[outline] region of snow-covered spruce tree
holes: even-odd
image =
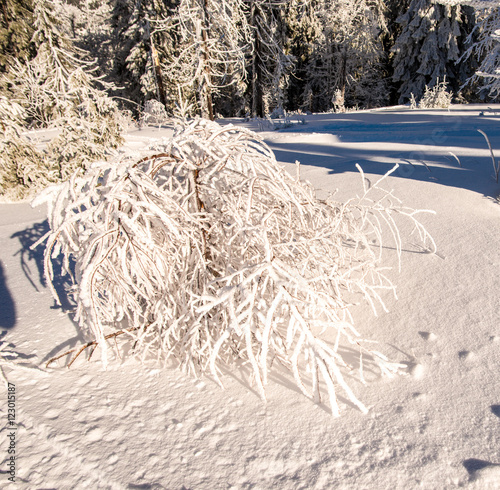
[[[112,28],[111,24],[112,8],[111,2],[107,0],[60,0],[56,5],[56,14],[63,23],[64,33],[70,37],[75,46],[87,52],[89,58],[96,61],[96,75],[110,82],[112,73],[115,47],[112,41]]]
[[[316,2],[302,2],[291,6],[288,11],[286,17],[287,32],[286,47],[286,52],[290,54],[295,60],[293,72],[289,79],[287,90],[287,109],[292,110],[300,109],[312,112],[313,95],[311,86],[307,84],[309,64],[313,51],[313,47],[321,34],[322,28],[318,17],[315,12]]]
[[[11,60],[17,58],[29,59],[34,55],[31,40],[33,33],[33,9],[32,0],[2,0],[0,8],[0,74],[6,72],[11,64]],[[0,83],[0,90],[2,86]]]
[[[121,129],[118,111],[113,101],[107,97],[106,93],[96,87],[97,81],[91,72],[91,63],[78,59],[86,54],[72,45],[71,40],[59,30],[57,21],[52,15],[50,0],[35,0],[34,5],[35,31],[33,42],[37,53],[35,59],[22,61],[16,60],[6,77],[12,99],[23,108],[24,126],[32,129],[45,128],[58,128],[60,133],[48,144],[45,153],[58,175],[56,180],[66,180],[77,167],[85,167],[91,162],[104,157],[121,143]],[[42,171],[40,185],[54,182],[52,171],[44,180]]]
[[[248,94],[250,111],[253,117],[263,117],[275,109],[284,109],[288,79],[293,70],[295,61],[293,55],[286,52],[286,25],[285,21],[288,10],[301,2],[284,2],[280,0],[244,0],[247,23],[249,27],[247,40],[248,44],[246,64],[248,77]]]
[[[165,63],[163,73],[169,87],[175,87],[170,92],[170,97],[175,100],[179,94],[188,98],[190,94],[195,94],[199,114],[211,120],[215,119],[214,98],[231,87],[241,87],[245,77],[244,48],[248,29],[246,25],[242,0],[224,0],[223,2],[211,0],[180,0],[177,7],[168,18],[156,23],[156,30],[160,32],[165,31],[176,39],[175,49],[169,53]],[[185,103],[185,99],[177,103]]]
[[[473,58],[477,59],[479,66],[476,72],[467,82],[468,85],[478,85],[493,99],[498,99],[500,96],[500,6],[498,6],[478,9],[478,27],[477,25],[478,38],[477,42],[473,43],[469,50],[464,54],[463,58]]]
[[[464,43],[472,28],[470,16],[465,12],[463,7],[442,5],[432,0],[412,0],[407,11],[396,20],[403,27],[393,46],[393,81],[399,84],[399,102],[403,103],[408,101],[413,93],[418,100],[423,94],[426,86],[432,87],[437,81],[446,77],[452,90],[456,92],[470,74],[464,73],[464,67],[456,64],[465,50]]]
[[[168,93],[177,92],[177,87],[165,87],[160,67],[172,53],[174,41],[166,30],[159,32],[156,28],[158,22],[172,16],[178,0],[111,0],[113,7],[112,16],[113,76],[119,86],[124,88],[118,92],[121,97],[132,100],[136,105],[131,109],[144,106],[145,101],[154,99],[168,106]]]
[[[154,146],[144,156],[100,164],[41,194],[35,203],[48,202],[50,231],[46,237],[45,270],[49,284],[54,278],[50,259],[62,252],[68,273],[70,260],[74,261],[74,298],[77,305],[76,319],[92,340],[76,353],[76,357],[87,347],[100,347],[104,365],[110,355],[108,341],[128,337],[140,359],[173,360],[192,374],[209,373],[218,380],[224,366],[242,363],[252,371],[254,384],[263,398],[271,366],[276,361],[291,371],[298,387],[307,396],[319,402],[322,391],[326,391],[334,416],[339,414],[339,393],[366,412],[347,381],[346,372],[351,376],[357,371],[362,382],[364,363],[388,375],[396,373],[402,366],[392,362],[361,339],[353,325],[349,309],[354,294],[364,298],[374,310],[382,304],[382,292],[395,290],[381,265],[382,235],[392,237],[399,255],[402,243],[396,223],[397,217],[409,219],[425,242],[432,240],[417,219],[418,211],[401,206],[393,194],[379,187],[384,177],[369,187],[365,184],[361,196],[344,203],[316,199],[313,188],[286,173],[277,163],[271,150],[252,132],[199,119],[176,131],[172,140]],[[342,345],[359,351],[359,366],[353,366],[342,354]],[[326,389],[319,386],[322,378]]]
[[[381,36],[386,28],[383,14],[384,8],[382,1],[355,0],[357,1],[337,0],[333,2],[327,1],[316,1],[312,7],[320,25],[321,35],[316,38],[307,68],[306,83],[304,91],[304,99],[311,93],[313,110],[318,111],[329,110],[333,107],[343,108],[346,104],[351,105],[375,106],[384,104],[387,100],[388,90],[382,75],[382,62],[384,55]]]
[[[402,27],[398,20],[408,9],[411,0],[385,0],[386,9],[385,14],[387,30],[382,40],[383,42],[385,56],[384,71],[389,89],[389,104],[394,105],[398,103],[399,95],[396,91],[398,89],[392,81],[394,72],[393,60],[394,54],[392,49],[395,43],[395,41],[402,32]]]

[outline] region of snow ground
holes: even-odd
[[[379,350],[408,365],[408,375],[388,380],[372,375],[367,386],[354,385],[357,395],[371,409],[367,416],[345,402],[341,418],[333,418],[325,405],[315,405],[299,393],[285,373],[274,371],[268,391],[268,404],[262,403],[241,372],[227,373],[224,392],[209,379],[194,380],[173,369],[140,364],[125,353],[104,372],[97,357],[69,368],[43,369],[50,356],[84,341],[75,323],[55,305],[41,276],[41,251],[28,249],[47,229],[43,209],[31,209],[28,203],[0,204],[0,355],[11,360],[16,353],[19,367],[3,366],[16,391],[16,488],[41,489],[160,489],[271,488],[294,489],[397,489],[500,488],[500,247],[500,205],[495,198],[499,192],[485,140],[475,129],[486,131],[500,158],[500,106],[469,106],[430,111],[397,108],[380,111],[305,116],[305,122],[276,132],[261,132],[279,159],[294,173],[293,162],[301,160],[301,177],[313,183],[321,195],[336,191],[340,201],[360,192],[361,181],[354,164],[359,163],[370,180],[376,179],[398,162],[402,165],[385,183],[409,206],[438,212],[423,219],[439,248],[435,256],[417,248],[410,236],[403,252],[401,274],[394,270],[391,277],[398,286],[398,301],[386,297],[390,312],[374,317],[366,305],[355,310],[356,326],[364,338],[380,340]],[[168,136],[172,129],[148,129],[128,134],[127,146],[138,150],[153,138]],[[7,466],[10,428],[3,428],[0,443],[2,488],[8,483]],[[0,401],[2,427],[7,421],[7,390],[2,386]],[[229,120],[233,123],[259,129],[253,121]]]

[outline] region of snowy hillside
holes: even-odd
[[[382,378],[366,369],[367,385],[350,380],[357,396],[371,409],[366,416],[346,399],[341,399],[342,416],[334,419],[328,406],[314,404],[297,390],[289,374],[275,366],[271,372],[267,405],[260,400],[244,369],[225,373],[223,391],[210,378],[191,379],[171,366],[163,369],[153,362],[144,366],[129,355],[130,345],[121,348],[121,359],[114,360],[104,372],[98,354],[88,363],[82,358],[69,370],[62,360],[47,370],[44,366],[50,358],[85,341],[77,325],[54,302],[43,279],[42,249],[29,249],[48,229],[43,208],[32,209],[28,203],[0,204],[0,357],[11,389],[3,388],[0,412],[6,426],[2,432],[1,487],[9,483],[9,447],[15,448],[15,488],[165,489],[266,488],[297,489],[397,489],[500,488],[500,299],[497,292],[500,282],[500,184],[496,183],[488,145],[478,129],[486,132],[499,160],[500,156],[500,106],[463,105],[446,110],[413,110],[398,108],[340,114],[318,114],[290,119],[292,126],[275,131],[251,121],[232,119],[219,121],[258,130],[286,168],[295,176],[295,160],[301,161],[301,178],[309,180],[323,197],[331,193],[342,202],[361,192],[361,178],[355,166],[358,162],[372,183],[398,163],[400,167],[384,184],[409,207],[437,211],[421,219],[439,247],[436,255],[423,250],[407,228],[400,273],[394,251],[385,250],[399,299],[384,297],[389,312],[374,317],[368,304],[354,308],[355,325],[363,337],[380,341],[377,349],[407,366],[407,377]],[[172,128],[150,128],[128,133],[125,146],[138,151],[156,138],[170,137]],[[7,393],[15,393],[15,424],[8,425]]]

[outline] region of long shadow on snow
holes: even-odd
[[[460,112],[471,112],[467,115],[459,115],[453,111],[429,112],[409,111],[359,113],[315,115],[302,126],[293,125],[292,127],[280,130],[279,133],[324,133],[338,135],[344,143],[361,142],[392,142],[414,144],[439,143],[448,143],[447,146],[453,146],[447,141],[455,139],[459,143],[467,140],[467,148],[485,148],[484,140],[477,140],[477,129],[481,129],[487,133],[489,137],[494,136],[498,137],[500,117],[490,114],[479,116],[479,112],[477,108],[469,110],[461,109]],[[463,142],[455,146],[464,146]]]
[[[324,154],[324,147],[312,147],[308,145],[309,151],[305,152],[302,145],[285,144],[282,150],[279,144],[270,142],[270,147],[274,152],[278,161],[292,164],[297,160],[303,165],[322,167],[330,170],[329,174],[352,173],[358,173],[356,164],[360,165],[365,174],[377,175],[382,176],[399,163],[400,167],[392,175],[396,177],[427,182],[435,182],[442,185],[470,190],[492,198],[498,194],[498,186],[493,177],[493,169],[490,157],[467,157],[461,158],[462,168],[449,157],[441,154],[427,152],[422,156],[420,151],[360,150],[353,150],[342,148],[334,148],[335,153],[328,155]]]
[[[5,331],[0,332],[0,354],[2,358],[8,361],[15,363],[21,364],[21,360],[24,361],[22,364],[31,366],[27,361],[31,360],[37,357],[36,354],[25,354],[19,351],[15,344],[14,344],[3,339],[7,336],[7,330],[3,330]]]
[[[17,317],[16,312],[16,308],[14,300],[8,288],[4,271],[2,263],[0,261],[0,327],[9,329],[15,326]]]
[[[222,374],[221,380],[224,384],[224,377],[232,378],[247,390],[260,399],[254,379],[253,371],[249,365],[239,360],[234,366],[218,366]],[[358,374],[360,370],[360,351],[347,346],[340,346],[338,352],[347,364],[351,366],[352,370],[342,370],[342,375],[350,387],[361,386],[361,382]],[[275,361],[269,369],[268,378],[270,382],[278,384],[295,393],[305,400],[307,399],[296,383],[292,372],[289,368],[285,368],[279,361]],[[381,378],[380,370],[372,356],[364,354],[363,359],[363,367],[364,379],[369,382]],[[323,379],[321,379],[320,386],[321,401],[317,405],[326,412],[331,414],[331,408],[328,404],[329,396]],[[341,393],[335,393],[340,404],[358,411],[358,407]],[[301,380],[308,391],[312,396],[312,381],[308,373],[301,373]],[[206,378],[211,380],[214,384],[219,385],[212,376],[207,374]],[[408,360],[412,357],[407,354],[404,354]],[[411,362],[403,361],[410,367]],[[359,393],[361,401],[363,393]],[[326,342],[333,347],[332,343]]]
[[[14,234],[10,238],[19,240],[21,247],[17,253],[19,255],[21,267],[26,277],[36,291],[40,291],[38,285],[43,288],[47,287],[44,271],[44,262],[45,242],[34,249],[30,248],[50,230],[47,219],[45,221],[33,224],[32,226]],[[52,262],[54,273],[54,278],[53,285],[60,299],[61,305],[54,304],[53,308],[61,308],[65,311],[72,310],[75,305],[71,300],[69,294],[69,289],[71,285],[70,277],[62,275],[62,257],[52,258]],[[36,268],[36,277],[33,277],[31,265]]]
[[[267,141],[279,161],[293,164],[297,159],[303,165],[327,168],[333,174],[348,172],[358,172],[355,166],[357,162],[366,174],[383,175],[398,163],[401,167],[392,175],[400,178],[436,182],[442,185],[466,189],[491,197],[498,193],[498,186],[493,177],[493,168],[486,141],[472,126],[452,132],[445,129],[440,133],[433,132],[433,127],[438,128],[435,124],[418,130],[421,137],[427,131],[429,139],[417,139],[413,137],[406,141],[401,139],[401,132],[396,128],[392,131],[379,127],[376,134],[366,131],[367,127],[360,122],[359,129],[354,125],[350,125],[350,133],[342,134],[340,125],[337,129],[332,127],[330,132],[324,129],[329,125],[321,126],[321,133],[339,135],[341,143],[322,144],[313,142],[295,143],[287,142]],[[497,161],[500,156],[500,124],[496,120],[494,125],[476,124],[488,134]],[[365,142],[388,142],[387,149],[364,148],[362,144],[355,148],[346,148],[343,143],[349,142],[349,137],[355,137]],[[461,156],[457,148],[482,150],[488,156]],[[407,148],[398,148],[391,150],[390,144],[408,144]],[[452,150],[461,161],[461,168],[453,156],[448,153]],[[369,126],[369,130],[373,131],[375,127]],[[476,118],[482,121],[487,118]],[[310,133],[302,133],[306,136]]]
[[[18,251],[21,267],[26,277],[36,291],[40,291],[40,288],[46,288],[47,285],[44,274],[44,254],[46,246],[44,242],[34,249],[30,248],[49,231],[49,225],[47,219],[12,235],[11,238],[19,240],[21,247]],[[44,363],[65,349],[73,348],[78,344],[83,342],[84,338],[79,326],[73,319],[72,311],[75,305],[71,298],[69,291],[72,284],[69,275],[61,275],[62,269],[62,256],[56,258],[52,258],[52,264],[54,272],[54,280],[53,285],[57,293],[61,304],[59,306],[54,299],[53,309],[61,309],[65,312],[69,313],[69,317],[76,329],[77,335],[54,347],[45,357],[42,361]],[[35,272],[31,272],[34,267]]]

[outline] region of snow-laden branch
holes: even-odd
[[[406,208],[390,193],[381,187],[385,177],[369,187],[365,182],[362,196],[343,203],[317,199],[312,188],[287,174],[277,163],[272,151],[251,131],[198,119],[177,131],[172,140],[153,146],[143,158],[123,158],[116,162],[96,165],[83,174],[75,174],[69,181],[42,194],[36,203],[48,202],[51,231],[46,237],[45,272],[49,283],[55,278],[50,259],[63,253],[68,274],[72,272],[69,259],[74,260],[76,319],[93,337],[88,346],[100,345],[104,365],[109,361],[107,339],[130,337],[140,359],[174,359],[191,373],[209,373],[220,383],[221,367],[243,361],[251,368],[255,385],[263,398],[271,364],[276,360],[290,370],[299,389],[310,399],[320,401],[323,381],[334,416],[340,413],[338,394],[342,394],[363,411],[367,411],[347,382],[346,373],[363,372],[342,355],[342,345],[358,351],[363,360],[387,375],[396,373],[403,367],[370,348],[353,326],[350,307],[354,298],[364,298],[375,312],[384,305],[382,295],[395,289],[381,264],[382,240],[387,235],[401,256],[402,240],[396,221],[402,217],[415,225],[423,241],[434,243],[412,209]]]

